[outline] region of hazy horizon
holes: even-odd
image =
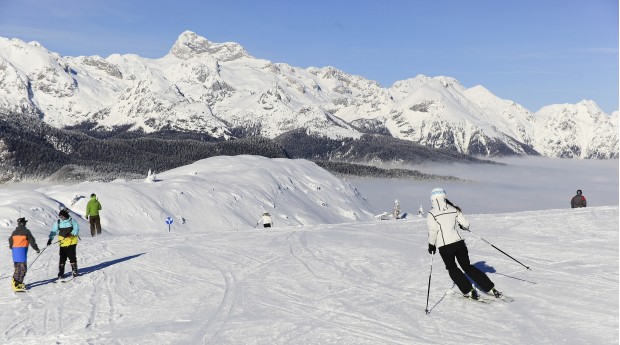
[[[391,210],[397,198],[402,211],[417,214],[420,205],[428,212],[430,202],[428,196],[432,188],[439,187],[446,189],[448,198],[463,208],[465,213],[498,213],[570,208],[570,200],[575,194],[577,189],[581,189],[588,202],[588,206],[603,206],[618,205],[619,195],[619,160],[583,160],[534,157],[493,158],[504,165],[449,163],[428,163],[406,167],[426,173],[455,176],[472,182],[423,181],[348,177],[345,179],[356,187],[369,201],[377,213]]]

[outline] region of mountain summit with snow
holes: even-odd
[[[386,89],[374,82],[330,67],[304,69],[253,57],[237,42],[215,43],[190,31],[184,31],[165,57],[149,59],[134,55],[62,57],[35,42],[27,43],[17,39],[0,38],[0,110],[28,114],[57,127],[89,123],[100,128],[125,126],[150,132],[169,129],[207,133],[212,136],[227,139],[238,129],[272,139],[291,130],[304,129],[311,133],[332,138],[358,138],[365,133],[380,133],[432,147],[485,156],[541,154],[552,157],[585,158],[618,158],[618,113],[607,115],[592,101],[583,101],[576,105],[551,105],[534,113],[512,101],[500,99],[482,86],[466,88],[453,78],[419,76],[398,82]]]

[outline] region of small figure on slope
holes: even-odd
[[[60,246],[59,255],[59,268],[58,279],[60,279],[64,276],[66,259],[68,258],[72,269],[72,274],[74,278],[78,275],[78,271],[76,253],[76,249],[78,241],[79,227],[78,223],[72,218],[66,209],[62,209],[58,215],[59,219],[54,225],[49,235],[49,239],[47,245],[51,244],[57,234]]]
[[[587,206],[587,202],[586,198],[582,194],[582,190],[577,190],[576,194],[571,200],[571,208],[580,208],[585,207]]]
[[[262,221],[264,228],[268,228],[272,227],[273,223],[270,214],[267,212],[266,212],[262,214],[261,218],[257,224],[257,225]]]
[[[89,220],[91,235],[93,237],[97,235],[101,235],[101,227],[99,211],[102,209],[101,205],[97,198],[95,193],[92,193],[89,201],[86,207],[86,219]]]
[[[14,291],[25,291],[27,286],[23,283],[27,270],[27,254],[29,244],[35,250],[37,254],[41,252],[40,251],[30,230],[26,228],[27,221],[24,217],[17,219],[17,226],[9,238],[9,247],[12,251],[12,255],[14,264],[14,273],[12,282]]]
[[[477,300],[480,298],[475,288],[473,288],[463,271],[483,290],[488,293],[500,298],[502,294],[494,288],[494,283],[488,278],[486,274],[470,264],[467,247],[464,240],[457,229],[457,226],[466,231],[469,229],[469,222],[463,215],[460,208],[452,204],[446,197],[446,192],[441,188],[436,188],[431,191],[430,199],[431,197],[432,209],[428,212],[427,219],[427,224],[429,232],[429,237],[428,252],[434,256],[437,247],[450,277],[457,286],[464,296]],[[457,266],[455,260],[459,263],[461,270]]]

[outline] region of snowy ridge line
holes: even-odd
[[[253,57],[236,43],[214,43],[189,31],[181,33],[167,56],[157,59],[115,54],[108,57],[62,57],[38,44],[30,44],[17,39],[0,38],[0,66],[6,76],[0,82],[0,110],[42,119],[55,127],[89,124],[96,128],[127,127],[151,132],[172,129],[184,132],[195,132],[218,139],[231,139],[238,128],[263,137],[274,138],[290,130],[300,130],[334,139],[359,138],[366,132],[388,135],[430,147],[481,156],[512,155],[542,155],[552,157],[605,159],[618,157],[618,111],[608,116],[590,99],[574,104],[548,105],[534,113],[513,101],[499,98],[482,86],[466,88],[453,78],[444,76],[432,77],[421,75],[397,82],[387,89],[374,82],[330,67],[304,69]],[[48,138],[62,152],[70,151],[70,146]],[[229,54],[213,49],[214,44],[232,49]]]

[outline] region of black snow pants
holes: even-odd
[[[59,272],[58,276],[60,277],[64,275],[65,269],[65,265],[67,258],[68,258],[71,265],[72,271],[77,273],[77,265],[76,250],[77,244],[73,244],[65,247],[61,247],[59,252],[60,256],[59,261]]]
[[[479,270],[470,264],[470,260],[468,254],[468,250],[463,240],[440,247],[439,252],[445,264],[451,278],[463,294],[468,293],[471,289],[471,284],[463,272],[457,266],[455,260],[458,261],[459,265],[465,272],[483,291],[488,292],[494,287],[494,283],[489,279],[485,273]]]

